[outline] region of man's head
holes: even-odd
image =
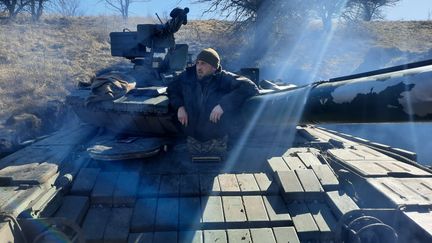
[[[219,67],[220,65],[220,59],[219,55],[215,50],[211,48],[208,48],[203,50],[198,54],[196,62],[196,68],[197,78],[200,80],[210,75],[214,74]]]

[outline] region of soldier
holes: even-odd
[[[228,134],[231,119],[239,110],[243,102],[248,98],[258,93],[258,87],[250,80],[244,77],[222,70],[219,55],[214,49],[208,48],[201,51],[197,57],[196,61],[196,65],[188,68],[175,79],[168,87],[167,91],[171,106],[177,113],[178,120],[183,127],[185,134],[203,142],[212,139],[222,138]]]

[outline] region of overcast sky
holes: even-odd
[[[156,12],[160,15],[165,16],[173,8],[177,6],[184,7],[188,6],[191,9],[190,18],[199,19],[203,18],[201,12],[205,9],[206,5],[200,4],[190,4],[195,0],[152,0],[148,2],[137,2],[132,4],[130,8],[130,16],[146,16],[150,15],[154,16]],[[385,9],[386,19],[393,20],[432,20],[432,0],[402,0],[397,6]],[[100,0],[89,0],[85,1],[81,1],[85,14],[88,15],[112,14],[113,10],[107,8],[104,3],[98,3]],[[206,15],[204,18],[216,18],[219,16]]]

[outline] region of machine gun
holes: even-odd
[[[186,65],[188,50],[188,46],[185,44],[176,45],[174,35],[182,26],[187,24],[187,15],[189,11],[189,8],[176,8],[171,11],[170,15],[171,19],[164,24],[137,24],[137,31],[130,31],[124,28],[123,32],[110,32],[111,48],[111,56],[124,57],[130,60],[136,65],[146,66],[155,69],[162,69],[162,71],[171,70],[182,70]],[[163,54],[167,53],[164,59],[154,54]]]

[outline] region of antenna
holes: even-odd
[[[157,13],[155,13],[155,14],[159,20],[161,24],[164,24],[161,19]]]

